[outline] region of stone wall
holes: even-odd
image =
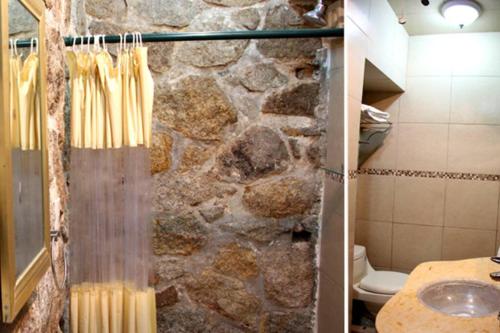
[[[149,61],[156,81],[152,159],[152,172],[154,176],[154,213],[153,226],[154,274],[152,278],[157,294],[159,332],[308,332],[313,330],[316,281],[316,245],[323,183],[320,168],[324,158],[326,112],[320,66],[315,58],[318,49],[322,47],[321,40],[276,40],[162,43],[149,45]],[[300,15],[316,1],[296,0],[188,0],[184,1],[170,0],[87,0],[75,2],[72,7],[72,24],[76,33],[113,34],[129,31],[208,31],[300,28],[304,25]]]
[[[48,103],[49,174],[50,220],[51,229],[66,228],[66,203],[67,191],[63,168],[62,158],[64,141],[64,96],[65,92],[64,55],[64,47],[61,36],[66,35],[66,29],[69,25],[69,7],[66,1],[45,0],[46,10],[46,39],[48,62],[47,84],[48,94]],[[18,315],[14,323],[9,325],[0,324],[0,332],[12,332],[29,333],[34,332],[45,333],[60,332],[59,322],[63,312],[66,295],[65,291],[61,292],[56,287],[50,268],[43,277],[25,306]],[[63,275],[63,243],[61,239],[55,246],[53,251],[57,277],[61,280]]]

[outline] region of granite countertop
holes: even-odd
[[[379,333],[500,333],[499,322],[496,315],[480,318],[464,318],[448,316],[434,311],[423,305],[417,298],[417,292],[421,287],[431,283],[446,280],[477,280],[493,284],[500,288],[500,282],[493,281],[488,275],[492,272],[500,270],[500,265],[494,263],[488,258],[479,258],[457,261],[428,262],[421,264],[414,269],[403,289],[388,301],[378,314],[376,321],[376,328]]]

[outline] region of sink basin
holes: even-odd
[[[432,284],[423,288],[419,291],[417,296],[422,303],[433,310],[447,315],[459,317],[482,317],[497,314],[500,310],[500,289],[493,285],[477,281],[464,281],[458,280],[456,281],[444,281]]]

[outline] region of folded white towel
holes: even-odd
[[[384,111],[379,110],[373,107],[368,105],[362,104],[361,109],[361,117],[363,122],[374,123],[388,123],[390,118],[390,114]]]
[[[365,112],[379,116],[385,118],[389,118],[390,116],[390,114],[384,111],[382,111],[372,106],[371,106],[363,104],[361,106],[361,110]]]
[[[382,118],[371,115],[367,116],[363,116],[361,117],[362,123],[369,123],[376,124],[385,123],[389,123],[389,120],[385,118]]]

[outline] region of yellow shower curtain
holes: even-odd
[[[15,148],[19,148],[24,151],[27,150],[40,150],[40,104],[38,101],[39,96],[37,86],[38,74],[38,55],[31,51],[24,61],[22,59],[20,55],[12,53],[9,60],[10,80],[10,113],[11,145]]]
[[[117,57],[117,63],[115,67],[111,56],[105,49],[98,52],[72,51],[67,52],[67,60],[70,74],[71,96],[71,146],[78,148],[92,148],[96,149],[111,148],[119,148],[123,146],[135,147],[141,144],[149,149],[151,142],[152,110],[153,105],[154,83],[147,62],[147,47],[140,46],[120,52]]]
[[[147,208],[147,197],[141,194],[147,190],[150,173],[147,162],[151,138],[152,115],[154,83],[147,64],[147,48],[137,41],[131,48],[121,48],[114,65],[111,55],[97,44],[93,49],[83,47],[80,51],[73,49],[66,54],[70,74],[71,106],[70,122],[72,155],[70,181],[74,190],[70,189],[71,197],[71,249],[72,257],[70,309],[72,333],[108,332],[113,333],[156,333],[156,313],[154,289],[147,286],[149,240]]]

